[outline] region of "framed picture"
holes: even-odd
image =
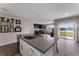
[[[1,26],[1,33],[6,33],[6,31],[5,26]]]
[[[10,25],[10,32],[15,32],[14,29],[14,24],[12,22]]]
[[[14,24],[14,19],[10,19],[12,24],[13,22]]]
[[[5,19],[4,21],[5,17],[0,17],[1,18],[1,22],[5,22]]]
[[[21,20],[16,20],[16,24],[21,24]]]
[[[21,32],[21,27],[20,26],[16,26],[15,28],[15,32]]]

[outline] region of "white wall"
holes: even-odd
[[[0,18],[2,16],[10,18],[18,19],[22,21],[21,22],[22,32],[16,32],[10,33],[12,32],[8,33],[0,33],[0,46],[7,44],[8,44],[12,43],[17,42],[17,38],[16,35],[19,34],[23,34],[30,33],[32,29],[32,21],[27,19],[22,19],[18,17],[15,17],[15,16],[4,13],[1,13],[0,11]]]
[[[29,33],[31,32],[33,28],[33,24],[31,20],[22,20],[22,27],[21,25],[22,29],[22,33],[24,34]]]

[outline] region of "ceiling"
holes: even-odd
[[[79,4],[75,3],[76,4],[72,3],[74,4],[70,3],[69,4],[67,3],[0,3],[0,11],[3,12],[7,13],[8,14],[12,14],[12,15],[26,19],[35,20],[52,20],[60,18],[68,17],[74,15],[78,15],[79,13]]]

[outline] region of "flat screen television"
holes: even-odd
[[[40,24],[34,24],[34,28],[37,29],[42,29],[44,25]]]

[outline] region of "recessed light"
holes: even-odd
[[[68,14],[70,13],[65,13],[66,16],[70,15]]]

